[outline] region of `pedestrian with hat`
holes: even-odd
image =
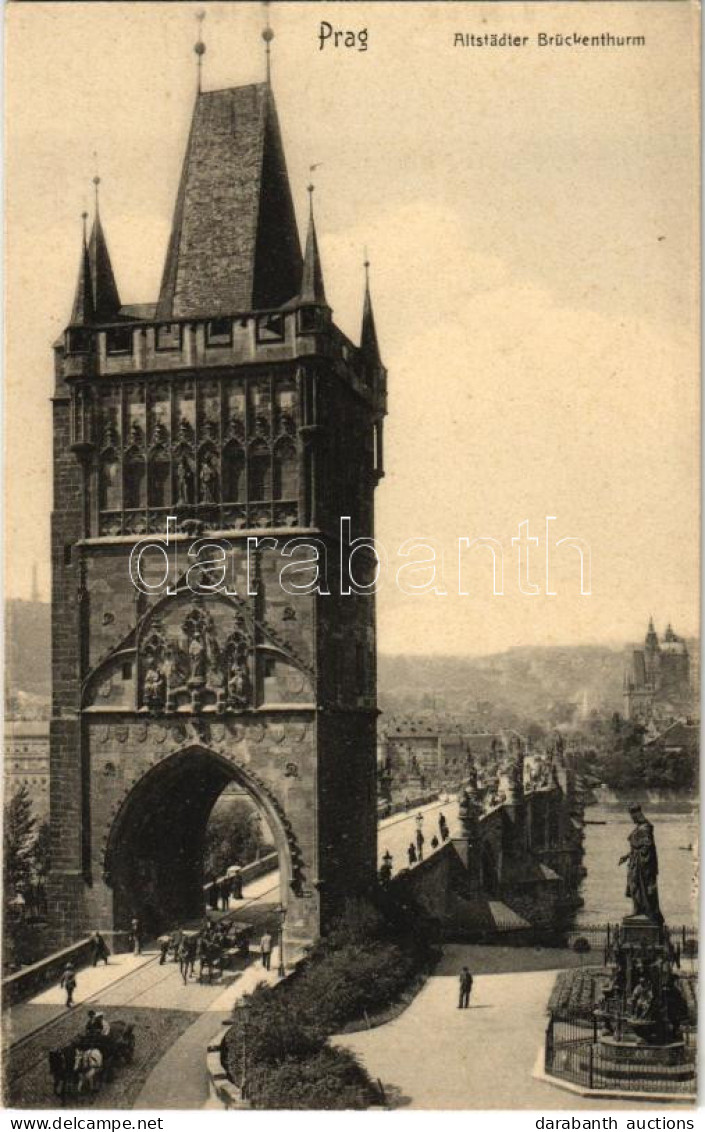
[[[73,996],[76,986],[76,977],[74,965],[69,962],[64,969],[60,982],[60,987],[66,991],[66,1007],[70,1008],[74,1006]]]

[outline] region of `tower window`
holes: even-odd
[[[271,499],[271,461],[269,449],[264,445],[258,445],[250,452],[249,463],[249,502],[256,502],[267,501]]]
[[[295,500],[298,492],[298,483],[296,450],[294,444],[289,442],[284,442],[276,446],[274,462],[274,498],[280,500]]]
[[[180,323],[169,323],[157,326],[156,331],[155,345],[157,351],[161,351],[180,350],[182,346],[182,328]]]
[[[125,508],[130,509],[137,509],[145,506],[146,499],[146,472],[144,459],[134,457],[125,463]]]
[[[79,354],[88,352],[91,344],[91,337],[90,332],[83,328],[73,328],[67,332],[67,351],[71,354]]]
[[[263,344],[284,341],[285,335],[285,320],[283,314],[272,313],[258,317],[256,325],[256,339],[258,344]]]
[[[152,507],[165,507],[170,505],[172,500],[171,491],[171,467],[169,459],[162,456],[158,456],[150,460],[149,469],[149,502]]]
[[[133,334],[132,327],[114,327],[106,332],[106,350],[108,355],[131,354],[133,349]]]
[[[311,333],[323,329],[325,324],[325,315],[323,310],[319,307],[304,307],[299,309],[298,314],[298,332],[301,334]]]
[[[206,325],[206,346],[228,346],[232,344],[232,323],[230,319],[224,318],[219,318],[208,321]]]

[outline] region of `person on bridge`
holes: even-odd
[[[108,965],[109,949],[103,937],[98,931],[94,931],[91,938],[92,960],[92,966],[96,967],[99,960],[104,961],[105,965]]]
[[[439,841],[438,836],[434,835],[431,840],[431,848],[434,850],[438,848],[439,846]]]
[[[229,901],[231,890],[230,879],[226,876],[223,880],[220,887],[220,893],[221,907],[224,912],[229,910]]]
[[[419,827],[416,832],[416,842],[417,856],[420,863],[423,859],[423,848],[425,841],[425,839],[421,828]]]
[[[235,900],[243,900],[243,883],[241,869],[238,865],[236,870],[231,877],[231,889],[232,895]]]
[[[189,973],[193,978],[198,948],[198,938],[195,936],[183,936],[179,946],[178,954],[179,966],[184,985],[187,985]]]
[[[134,955],[137,956],[141,954],[141,930],[138,918],[134,917],[131,922],[130,943]]]
[[[409,866],[412,866],[416,863],[417,859],[416,849],[413,843],[410,843],[407,851],[408,855],[409,862]]]
[[[94,1033],[106,1038],[110,1035],[111,1029],[110,1025],[102,1011],[98,1011],[95,1015],[95,1028]]]
[[[271,969],[272,937],[269,932],[265,932],[261,938],[260,947],[263,967],[268,971]]]
[[[447,823],[444,814],[441,812],[439,815],[439,830],[442,842],[443,841],[447,840],[449,835],[449,831]]]
[[[458,1008],[468,1008],[473,982],[473,978],[467,966],[463,966],[459,981],[459,997]]]
[[[72,963],[68,962],[62,974],[60,982],[60,987],[66,991],[66,1006],[70,1008],[74,1006],[73,996],[75,991],[77,981],[75,971]]]

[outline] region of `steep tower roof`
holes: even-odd
[[[121,303],[104,234],[96,200],[96,211],[88,247],[91,275],[94,315],[97,322],[108,322],[114,320],[120,311]]]
[[[274,100],[268,84],[262,83],[198,94],[185,156],[157,310],[157,317],[205,317],[281,306],[298,295],[301,279],[301,251]]]
[[[70,326],[86,326],[94,321],[94,312],[93,291],[89,251],[86,239],[86,231],[85,227],[86,213],[83,217],[84,224],[77,284],[70,321]]]
[[[299,298],[301,302],[327,306],[313,211],[313,190],[310,186],[310,210],[300,294]]]
[[[372,305],[369,283],[368,265],[366,262],[366,280],[360,343],[360,347],[364,360],[369,364],[375,366],[382,366]]]

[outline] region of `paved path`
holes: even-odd
[[[115,1086],[105,1085],[97,1102],[99,1108],[115,1103],[140,1108],[200,1108],[207,1101],[206,1049],[240,996],[253,990],[259,981],[276,981],[279,956],[275,946],[269,974],[262,968],[258,954],[259,935],[267,924],[274,937],[279,899],[279,874],[275,871],[257,879],[245,888],[243,901],[231,901],[229,918],[252,925],[252,953],[248,965],[226,972],[212,985],[192,979],[185,986],[177,964],[170,960],[160,965],[157,942],[147,946],[141,956],[123,955],[111,956],[109,964],[77,971],[76,1009],[67,1011],[64,993],[56,983],[30,1000],[4,1011],[3,1020],[6,1071],[12,1083],[13,1104],[45,1105],[51,1096],[46,1053],[54,1044],[66,1041],[84,1026],[88,1005],[104,1010],[108,1019],[119,1017],[135,1023],[138,1043],[135,1071],[147,1074],[130,1086],[128,1070],[116,1076]],[[117,1094],[123,1086],[128,1092]]]
[[[66,1013],[65,992],[58,984],[54,984],[27,1001],[16,1005],[3,1012],[4,1044],[14,1043],[30,1034],[38,1025],[42,1025]],[[153,954],[146,954],[136,957],[130,954],[111,955],[108,965],[102,964],[94,968],[88,967],[77,972],[77,985],[74,997],[76,1005],[100,999],[108,987],[117,984],[154,958]]]
[[[380,822],[378,829],[378,866],[381,866],[384,855],[388,850],[393,856],[393,875],[409,866],[407,851],[410,843],[415,842],[417,825],[416,818],[420,813],[423,817],[422,830],[425,838],[424,857],[432,855],[431,840],[434,834],[440,838],[438,820],[440,812],[444,814],[452,837],[460,833],[457,799],[452,795],[447,802],[434,802],[421,807],[412,808],[408,814],[397,814]]]
[[[531,1077],[544,1042],[546,1006],[556,972],[548,970],[475,976],[470,1009],[460,1011],[457,1006],[458,974],[464,963],[476,971],[483,948],[448,944],[439,967],[410,1006],[399,1018],[374,1030],[334,1038],[335,1044],[356,1052],[372,1077],[381,1079],[393,1105],[415,1109],[536,1109],[634,1109],[635,1102],[583,1098]]]
[[[208,1085],[205,1067],[206,1049],[214,1038],[222,1032],[224,1023],[231,1017],[233,1006],[240,997],[252,992],[260,982],[274,983],[277,979],[276,972],[278,957],[275,951],[273,955],[272,969],[267,973],[256,959],[241,973],[239,979],[227,987],[215,998],[211,998],[201,1015],[171,1047],[159,1062],[145,1083],[135,1102],[135,1109],[202,1109],[208,1101]],[[195,987],[186,987],[187,996]]]

